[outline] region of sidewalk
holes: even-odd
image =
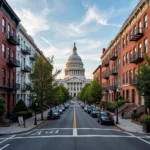
[[[132,122],[131,123],[131,119],[121,119],[119,116],[118,121],[119,119],[119,124],[116,124],[116,126],[117,126],[121,129],[128,132],[137,133],[141,134],[145,134],[147,133],[143,132],[143,129],[141,125],[136,124]],[[116,116],[114,116],[114,120],[116,121]]]
[[[19,125],[18,123],[14,123],[8,127],[0,127],[0,135],[15,134],[24,132],[29,131],[35,128],[39,125],[43,123],[45,120],[46,122],[48,111],[50,110],[48,110],[44,112],[44,121],[41,121],[41,114],[38,114],[37,117],[37,125],[34,125],[35,116],[34,118],[34,116],[28,119],[26,119],[25,123],[26,125],[24,129],[24,125],[19,126]]]

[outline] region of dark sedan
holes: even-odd
[[[101,124],[112,124],[113,126],[114,122],[114,119],[112,115],[110,113],[106,112],[100,112],[98,115],[98,122]]]
[[[50,110],[50,112],[48,114],[48,119],[59,119],[60,118],[60,114],[58,109],[52,109],[54,110]]]
[[[93,117],[97,117],[97,116],[100,112],[99,108],[92,108],[91,113],[92,118]]]
[[[87,106],[87,112],[90,114],[92,110],[92,106]]]

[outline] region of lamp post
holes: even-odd
[[[118,117],[118,101],[119,89],[116,90],[117,94],[117,107],[116,114],[117,112],[116,117],[116,124],[119,124]]]
[[[37,125],[37,119],[36,115],[37,109],[37,103],[35,103],[35,120],[34,125]]]

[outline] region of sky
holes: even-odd
[[[46,57],[50,57],[54,56],[54,69],[62,69],[61,74],[56,78],[60,79],[64,79],[64,71],[67,61],[69,57],[72,53],[73,43],[76,42],[77,51],[79,56],[81,57],[84,64],[85,71],[85,75],[87,79],[92,79],[94,70],[101,64],[100,57],[102,53],[102,48],[107,48],[110,42],[116,35],[119,31],[122,25],[140,0],[77,0],[6,0],[14,10],[21,20],[21,22],[26,29],[29,35],[31,35],[37,45],[43,52]]]

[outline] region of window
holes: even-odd
[[[4,87],[5,83],[5,75],[6,77],[5,69],[2,69],[2,84]]]
[[[14,80],[15,74],[13,71],[12,78],[12,82],[14,85]]]
[[[123,84],[125,84],[125,73],[123,73]]]
[[[140,20],[138,23],[138,32],[141,33],[142,33],[142,24]]]
[[[3,42],[2,44],[2,58],[5,59],[6,57],[6,46]]]
[[[125,65],[125,56],[123,56],[123,65]]]
[[[123,39],[123,49],[125,46],[125,39]]]
[[[13,108],[15,105],[15,94],[13,94]]]
[[[15,51],[13,49],[12,53],[12,57],[14,60],[15,56]]]
[[[6,21],[3,17],[2,19],[2,32],[5,33],[6,33]]]
[[[12,31],[12,36],[14,36],[14,32],[15,33],[13,28]]]
[[[136,47],[134,47],[134,51],[133,52],[135,56],[136,53]]]
[[[145,54],[148,53],[148,42],[147,37],[144,41],[144,52]]]
[[[147,28],[148,26],[147,19],[148,21],[147,15],[147,13],[144,17],[144,28]]]
[[[134,68],[133,71],[133,78],[135,78],[136,74],[136,68]]]
[[[126,83],[128,83],[128,72],[126,72]]]
[[[128,43],[128,34],[126,37],[126,46]]]
[[[138,56],[142,56],[142,45],[141,42],[138,46]]]
[[[130,62],[132,59],[132,50],[130,50],[130,57],[129,55],[130,58]]]
[[[132,70],[129,71],[129,77],[131,83],[132,81]]]
[[[10,47],[8,47],[8,57],[10,60],[11,56],[10,51]]]
[[[134,28],[134,36],[136,33],[136,25]]]
[[[10,38],[11,32],[11,28],[9,24],[8,25],[8,38]]]
[[[130,40],[132,37],[132,31],[130,31]]]
[[[128,62],[128,53],[126,53],[126,65]]]
[[[8,71],[8,85],[10,88],[10,71]]]

